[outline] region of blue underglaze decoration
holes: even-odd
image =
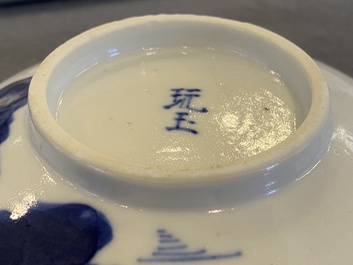
[[[176,121],[176,122],[174,126],[172,126],[166,127],[166,130],[171,131],[175,130],[179,130],[189,132],[193,134],[198,134],[198,132],[196,130],[186,127],[184,123],[184,126],[182,123],[186,122],[190,124],[195,124],[195,122],[190,120],[187,120],[185,117],[189,115],[187,112],[176,112],[177,117],[173,119]]]
[[[172,92],[171,97],[173,98],[173,102],[171,104],[167,105],[164,106],[165,109],[169,109],[173,107],[177,107],[181,109],[191,110],[192,111],[205,113],[209,111],[205,108],[193,108],[192,106],[192,102],[193,98],[197,98],[200,97],[201,89],[194,88],[190,89],[180,88],[175,88],[171,89]]]
[[[209,261],[214,261],[222,259],[238,258],[238,257],[242,256],[242,252],[238,250],[230,253],[215,254],[211,254],[207,253],[207,250],[203,248],[194,250],[190,250],[188,246],[179,239],[164,229],[157,230],[159,243],[158,247],[153,251],[149,257],[143,258],[139,258],[137,262],[144,263],[152,263],[150,262],[159,263],[186,262]]]
[[[9,125],[12,121],[11,117],[14,111],[23,106],[27,103],[28,90],[30,82],[32,77],[27,78],[23,79],[10,84],[1,89],[0,90],[0,144],[7,139],[9,132]]]
[[[163,105],[164,109],[168,109],[175,108],[179,110],[185,110],[174,113],[176,114],[175,123],[175,125],[166,127],[166,130],[171,131],[183,131],[188,132],[194,134],[198,134],[198,131],[191,128],[189,128],[188,124],[196,124],[194,120],[186,119],[190,112],[195,112],[206,113],[209,111],[204,107],[200,108],[196,108],[192,107],[192,103],[193,99],[200,97],[202,90],[197,88],[185,89],[187,88],[171,88],[172,93],[171,95],[172,99],[172,103],[164,106]]]
[[[45,204],[41,203],[32,208],[23,216],[17,219],[12,219],[10,211],[0,210],[0,264],[15,265],[83,265],[88,263],[92,259],[96,252],[105,246],[112,238],[112,230],[106,218],[92,207],[81,204]]]

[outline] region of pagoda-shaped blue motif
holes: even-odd
[[[236,258],[242,256],[242,252],[238,250],[230,253],[222,253],[210,254],[205,248],[201,248],[193,250],[190,249],[188,245],[184,243],[178,238],[164,229],[158,229],[157,232],[159,243],[156,249],[152,252],[150,256],[143,258],[139,258],[137,262],[144,263],[159,263],[186,262],[209,261],[213,261],[223,259]]]

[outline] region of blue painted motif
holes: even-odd
[[[27,103],[27,98],[29,85],[31,80],[31,77],[26,78],[10,84],[0,90],[0,145],[8,137],[9,131],[9,124],[12,122],[11,117],[14,111],[23,106]]]
[[[41,203],[28,211],[27,214],[18,219],[11,219],[11,213],[4,210],[0,211],[0,264],[15,265],[83,265],[88,263],[96,253],[100,249],[106,245],[112,238],[112,230],[106,218],[100,213],[91,207],[83,204],[43,204]]]
[[[209,111],[204,107],[200,108],[196,108],[192,107],[192,102],[194,98],[200,97],[201,89],[194,88],[190,89],[180,88],[175,88],[170,90],[173,92],[171,96],[173,99],[172,103],[164,106],[164,109],[176,108],[185,111],[176,112],[175,125],[166,127],[167,131],[175,131],[173,130],[189,132],[189,133],[196,134],[199,132],[187,126],[189,124],[194,124],[197,122],[190,120],[185,119],[189,114],[189,112],[195,112],[206,113]]]
[[[237,258],[242,256],[242,252],[237,250],[231,253],[213,254],[209,254],[206,249],[203,248],[194,250],[190,250],[187,245],[164,229],[157,230],[159,243],[158,247],[153,251],[149,257],[143,258],[139,258],[137,262],[144,263],[159,263],[186,262],[209,261],[213,261],[223,259]]]

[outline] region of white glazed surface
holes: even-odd
[[[353,219],[352,196],[351,189],[353,182],[351,175],[353,171],[353,123],[351,117],[353,97],[353,80],[329,67],[319,64],[330,87],[333,125],[333,132],[329,147],[319,163],[309,172],[296,181],[271,195],[260,197],[226,209],[215,209],[211,211],[176,211],[139,209],[118,204],[85,192],[72,186],[50,171],[46,170],[31,149],[28,137],[28,109],[24,107],[14,113],[14,120],[10,126],[10,136],[0,146],[1,160],[0,207],[18,215],[25,214],[28,209],[39,201],[54,203],[65,203],[69,202],[84,203],[94,207],[105,214],[111,224],[114,236],[112,241],[97,254],[91,263],[100,265],[125,264],[142,264],[137,260],[149,256],[158,244],[157,229],[165,229],[186,242],[191,249],[206,248],[209,254],[226,254],[239,250],[244,254],[240,257],[215,261],[195,262],[195,264],[267,264],[290,265],[300,264],[307,265],[318,264],[322,265],[349,264],[352,260],[353,230],[351,226]],[[12,79],[16,79],[31,74],[27,72]]]
[[[204,168],[223,167],[239,159],[255,155],[273,147],[287,138],[301,123],[303,119],[296,110],[296,103],[280,76],[252,58],[234,53],[214,50],[210,48],[185,46],[176,48],[166,48],[144,51],[134,54],[120,55],[111,62],[98,64],[77,77],[65,89],[59,101],[56,115],[58,123],[72,136],[82,143],[111,157],[134,164],[146,164],[152,167],[180,170],[195,170]],[[185,88],[197,88],[201,90],[190,94],[198,96],[190,100],[196,111],[188,113],[186,120],[194,121],[195,125],[188,125],[186,121],[180,125],[188,131],[167,132],[166,127],[173,127],[175,115],[173,110],[177,108],[180,103],[173,106],[173,89],[182,89],[179,93],[178,99],[188,93]],[[100,108],[92,108],[93,103]],[[165,105],[170,108],[164,110]]]

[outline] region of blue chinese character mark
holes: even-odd
[[[167,127],[165,128],[169,131],[176,130],[180,130],[192,133],[192,134],[196,134],[198,133],[197,131],[186,127],[182,127],[182,125],[180,125],[184,122],[188,122],[190,124],[195,124],[195,122],[193,121],[187,120],[183,117],[190,115],[186,112],[176,112],[177,116],[174,120],[176,121],[176,123],[174,127]]]
[[[173,99],[173,103],[164,106],[165,109],[169,109],[173,107],[178,107],[181,109],[185,109],[193,111],[205,113],[209,111],[204,107],[199,109],[191,107],[192,99],[195,98],[200,97],[200,95],[201,89],[193,88],[194,89],[176,88],[171,90],[171,91],[175,92],[171,95]]]
[[[189,115],[190,112],[208,113],[208,109],[204,107],[198,108],[193,107],[193,100],[200,97],[201,89],[195,88],[185,89],[187,88],[173,88],[171,96],[173,100],[171,104],[163,106],[165,110],[166,109],[176,108],[184,111],[175,112],[176,116],[175,121],[175,125],[166,127],[167,131],[175,131],[173,130],[189,132],[193,134],[197,134],[197,131],[188,127],[188,124],[196,124],[196,122],[185,117]]]

